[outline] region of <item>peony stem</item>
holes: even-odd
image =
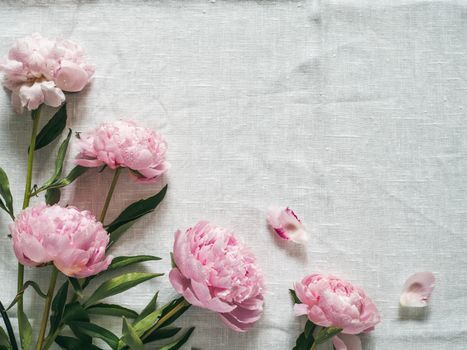
[[[27,172],[23,203],[22,209],[26,209],[29,205],[31,194],[32,177],[32,173],[36,140],[40,120],[41,110],[41,105],[39,108],[31,112],[31,115],[33,123],[30,142],[28,152]],[[18,303],[17,309],[19,329],[20,338],[22,339],[23,312],[23,295],[21,294],[19,298]],[[17,291],[18,295],[23,288],[24,282],[24,266],[18,262]]]
[[[103,223],[111,200],[115,189],[117,184],[118,179],[121,171],[120,167],[115,170],[110,188],[109,189],[107,196],[105,200],[104,206],[100,215],[100,217],[99,221]]]
[[[42,318],[40,328],[38,340],[36,346],[36,350],[41,350],[44,339],[49,317],[50,309],[55,288],[57,278],[58,274],[58,270],[53,265],[52,269],[49,285]]]
[[[182,302],[169,312],[157,321],[155,325],[147,331],[145,335],[140,339],[143,340],[146,338],[156,330],[165,322],[184,307],[191,305],[186,300],[182,300],[184,301]]]
[[[317,343],[315,342],[314,341],[310,349],[311,350],[316,350],[317,348]]]
[[[8,335],[10,342],[10,343],[12,350],[18,350],[18,348],[16,340],[13,329],[6,311],[2,303],[0,301],[0,313],[3,319]]]

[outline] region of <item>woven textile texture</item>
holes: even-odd
[[[252,331],[241,335],[226,329],[212,313],[192,307],[179,323],[198,327],[185,349],[291,349],[305,322],[293,316],[288,291],[293,282],[312,272],[331,273],[362,286],[378,305],[383,321],[372,334],[363,337],[364,349],[393,350],[465,349],[467,340],[467,186],[467,6],[466,1],[378,0],[276,1],[0,1],[0,56],[4,56],[16,38],[38,32],[48,37],[62,36],[80,42],[96,67],[96,75],[87,91],[69,96],[69,127],[80,132],[109,120],[131,118],[166,135],[172,169],[157,185],[136,185],[123,175],[107,217],[111,220],[130,202],[156,192],[165,183],[169,184],[168,195],[158,211],[137,223],[116,248],[114,254],[155,254],[164,260],[141,265],[141,271],[168,272],[175,229],[185,229],[201,218],[235,230],[256,255],[265,275],[267,286],[265,315]],[[31,126],[28,114],[17,116],[12,112],[7,92],[0,91],[0,164],[9,174],[18,210],[24,184],[27,143]],[[267,227],[265,211],[271,205],[291,206],[311,232],[306,248],[277,240]],[[437,282],[430,308],[417,315],[399,309],[398,299],[405,279],[415,271],[434,271]],[[87,174],[63,194],[62,203],[99,212],[111,179],[110,172]],[[8,216],[0,214],[0,268],[2,283],[0,298],[6,304],[15,296],[16,262],[7,233]],[[166,275],[112,299],[139,311],[159,289],[163,301],[175,296]],[[40,183],[50,175],[58,142],[38,152],[33,182]],[[43,303],[29,290],[26,309],[37,328]],[[36,278],[45,290],[49,273],[44,269],[26,269],[26,279]],[[70,170],[77,146],[72,144],[66,168]],[[116,319],[107,325],[118,331],[122,323]]]

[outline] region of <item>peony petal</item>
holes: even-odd
[[[249,330],[253,325],[253,323],[243,323],[239,321],[231,315],[227,313],[223,314],[220,314],[221,320],[231,329],[238,332],[245,332]]]
[[[273,229],[276,234],[281,238],[285,240],[290,240],[296,243],[301,244],[305,244],[307,241],[307,233],[303,225],[294,212],[289,208],[282,209],[277,207],[272,207],[268,209],[267,220],[269,224]]]
[[[305,304],[294,304],[293,308],[294,310],[294,315],[297,316],[307,315],[308,313],[308,306]]]
[[[76,63],[64,60],[62,61],[59,69],[56,74],[55,82],[58,87],[64,91],[71,92],[79,92],[86,86],[89,81],[89,77],[87,72],[80,66]]]
[[[359,336],[340,333],[339,335],[335,336],[332,338],[332,342],[336,350],[362,350],[361,340],[360,340]]]
[[[57,107],[61,105],[65,100],[65,96],[63,92],[58,88],[56,87],[54,83],[50,81],[51,82],[44,82],[40,84],[44,98],[44,103],[52,107]]]
[[[35,110],[44,102],[44,98],[41,87],[39,83],[35,83],[30,86],[26,85],[22,85],[19,90],[19,96],[22,106],[27,108],[29,110]]]
[[[433,290],[435,285],[435,278],[432,272],[419,272],[410,276],[405,283],[403,289],[400,299],[400,305],[407,307],[423,307],[427,306],[431,296]]]
[[[173,268],[169,273],[169,279],[174,289],[180,294],[182,294],[185,289],[188,288],[188,280],[184,277],[183,276],[178,269],[179,268]]]

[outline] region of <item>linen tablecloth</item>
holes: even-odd
[[[362,286],[378,305],[383,322],[363,340],[365,349],[466,349],[467,334],[467,240],[466,236],[467,190],[466,114],[467,110],[467,5],[466,1],[368,0],[290,1],[193,1],[0,1],[0,56],[5,55],[15,39],[38,31],[45,36],[70,38],[83,45],[96,68],[95,78],[87,90],[68,98],[69,128],[82,132],[103,122],[129,117],[166,135],[172,168],[158,185],[136,185],[123,175],[108,214],[112,219],[130,202],[156,192],[165,183],[169,184],[168,195],[155,214],[140,220],[118,245],[113,254],[155,254],[164,260],[141,265],[140,271],[168,272],[174,232],[205,219],[235,230],[256,255],[267,282],[265,315],[252,331],[241,335],[225,328],[214,313],[192,307],[178,324],[197,327],[186,349],[291,349],[304,323],[293,316],[287,288],[311,272],[331,273]],[[0,165],[9,173],[18,210],[24,184],[27,142],[31,127],[28,115],[14,115],[6,92],[0,93]],[[305,248],[277,240],[266,226],[265,209],[272,204],[293,207],[307,227],[311,238]],[[417,315],[399,309],[398,298],[405,279],[415,271],[434,271],[438,282],[429,309]],[[111,173],[88,173],[64,193],[61,204],[70,204],[98,212],[110,183]],[[0,215],[0,245],[1,299],[6,303],[15,296],[16,262],[7,233],[8,216]],[[112,299],[139,311],[159,289],[163,301],[175,296],[166,275]],[[42,183],[51,173],[56,151],[40,150],[37,156],[34,183]],[[28,290],[28,313],[36,326],[42,309],[42,300]],[[49,275],[44,269],[27,269],[26,278],[39,278],[44,289]],[[66,168],[72,168],[76,147],[72,144]],[[118,331],[121,322],[115,319],[111,326]]]

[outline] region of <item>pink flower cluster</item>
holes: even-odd
[[[166,160],[167,143],[161,135],[146,128],[139,126],[134,122],[130,121],[118,121],[111,123],[104,123],[96,129],[92,131],[79,134],[79,141],[80,151],[76,159],[76,163],[82,166],[89,167],[94,167],[105,165],[113,169],[120,167],[128,167],[139,182],[152,182],[157,180],[159,176],[168,170],[169,164]]]
[[[169,277],[172,284],[176,291],[184,296],[187,301],[193,305],[208,309],[219,313],[223,322],[233,330],[242,332],[248,330],[262,315],[264,299],[263,297],[264,285],[263,277],[256,264],[255,258],[245,246],[235,238],[232,233],[221,227],[201,221],[194,228],[190,228],[184,233],[176,231],[173,255],[176,267],[171,270]]]
[[[302,303],[294,306],[296,316],[307,315],[309,320],[317,325],[325,327],[334,327],[343,328],[342,332],[346,334],[357,334],[373,330],[376,324],[380,323],[380,316],[374,303],[365,293],[361,288],[357,287],[346,281],[337,278],[333,276],[323,276],[319,274],[313,274],[306,277],[300,282],[294,284],[295,292]]]
[[[22,112],[24,108],[31,110],[35,110],[43,103],[53,107],[59,106],[65,99],[64,92],[77,92],[82,90],[88,83],[94,72],[93,67],[86,63],[83,50],[79,45],[69,40],[59,39],[55,40],[43,37],[37,33],[18,40],[10,50],[7,59],[0,63],[0,69],[5,75],[4,86],[12,92],[11,97],[13,106],[17,112]]]
[[[88,211],[80,211],[73,207],[64,208],[57,205],[49,206],[41,203],[35,206],[27,208],[20,213],[9,228],[12,236],[14,252],[21,264],[29,266],[40,266],[51,262],[63,273],[67,276],[81,278],[94,275],[106,269],[113,258],[104,256],[109,239],[108,235],[100,222]]]

